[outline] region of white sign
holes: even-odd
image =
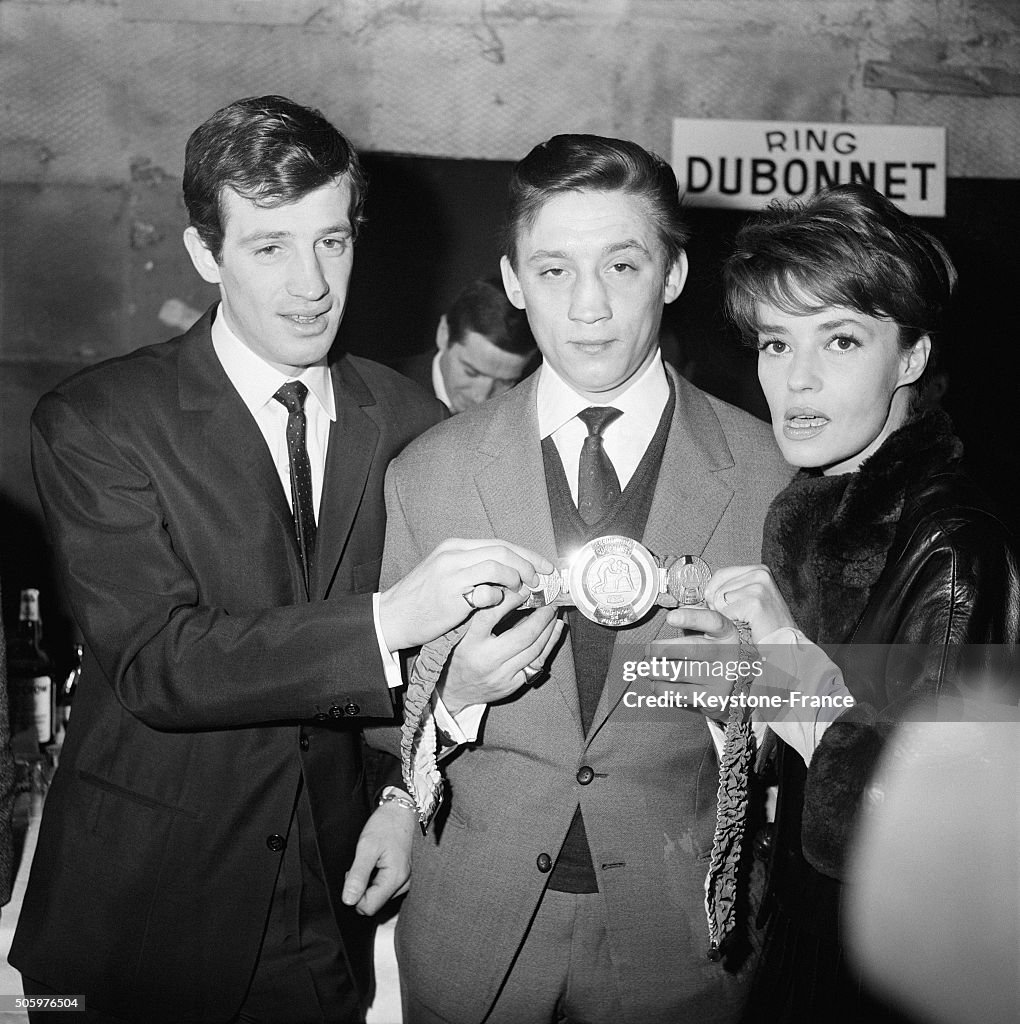
[[[945,215],[945,128],[937,127],[691,119],[674,118],[672,164],[687,202],[693,206],[759,210],[773,200],[807,197],[823,187],[854,182],[869,183],[910,215],[940,217]]]

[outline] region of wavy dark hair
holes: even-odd
[[[909,349],[926,333],[933,341],[929,364],[932,368],[958,275],[944,246],[878,191],[864,184],[848,184],[821,190],[808,200],[774,204],[742,226],[736,237],[735,250],[723,267],[726,313],[749,345],[756,346],[759,327],[759,305],[767,302],[792,315],[817,313],[828,307],[840,306],[897,323],[901,348]]]
[[[317,110],[298,104],[282,96],[272,95],[240,99],[217,111],[192,133],[186,145],[183,185],[184,199],[191,223],[215,258],[220,260],[225,228],[222,199],[226,187],[260,206],[273,207],[298,200],[310,192],[347,174],[351,192],[350,222],[355,236],[364,219],[363,212],[367,181],[351,143]]]
[[[677,180],[670,164],[633,142],[591,135],[566,134],[555,136],[533,148],[513,169],[510,180],[506,221],[503,238],[504,250],[513,266],[517,266],[517,244],[522,232],[533,225],[543,205],[556,195],[571,191],[620,191],[636,197],[645,203],[666,252],[668,266],[678,259],[688,240],[689,232],[683,218]]]

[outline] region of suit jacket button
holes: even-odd
[[[547,853],[540,853],[536,860],[536,865],[539,871],[543,873],[548,873],[552,867],[552,857]]]
[[[299,746],[301,751],[307,751],[310,745],[309,740],[307,736],[301,736],[299,742]]]
[[[343,710],[337,705],[335,705],[330,708],[329,714],[335,719],[343,717]]]
[[[350,701],[345,706],[343,710],[345,715],[350,717],[357,716],[360,712],[360,707],[357,703]]]
[[[576,778],[579,784],[586,786],[591,783],[595,776],[595,772],[591,767],[586,765],[581,767],[576,774]]]
[[[272,851],[277,853],[283,851],[286,845],[286,841],[283,836],[277,834],[273,834],[267,837],[266,842],[267,847]]]

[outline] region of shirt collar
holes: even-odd
[[[625,390],[609,402],[597,403],[576,393],[546,361],[542,363],[537,390],[537,407],[540,439],[550,436],[584,409],[594,405],[608,405],[620,410],[631,424],[651,422],[653,433],[669,397],[669,385],[659,353]]]
[[[440,362],[442,353],[441,351],[437,351],[433,359],[431,372],[433,389],[436,396],[451,412],[453,411],[445,383]]]
[[[336,408],[330,372],[326,358],[306,368],[296,377],[284,375],[251,350],[231,329],[218,307],[211,329],[211,338],[215,353],[232,384],[253,415],[269,403],[281,385],[289,380],[301,380],[331,420],[336,420]]]

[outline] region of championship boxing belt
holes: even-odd
[[[539,574],[540,581],[520,608],[531,609],[552,605],[575,606],[590,620],[609,627],[625,626],[642,618],[656,603],[671,607],[701,604],[712,569],[702,558],[690,554],[658,559],[637,541],[620,535],[607,535],[588,542],[550,574]],[[430,699],[449,655],[468,627],[466,622],[422,647],[411,671],[404,699],[404,719],[401,738],[401,754],[404,783],[416,806],[423,832],[441,803],[443,785],[437,762],[437,739]]]
[[[607,535],[591,540],[550,574],[539,574],[539,583],[520,607],[526,609],[555,605],[576,606],[586,618],[604,626],[617,627],[628,625],[640,619],[656,604],[672,607],[702,604],[704,597],[704,589],[711,575],[711,568],[702,558],[692,555],[667,556],[664,560],[656,558],[638,541],[619,535]]]

